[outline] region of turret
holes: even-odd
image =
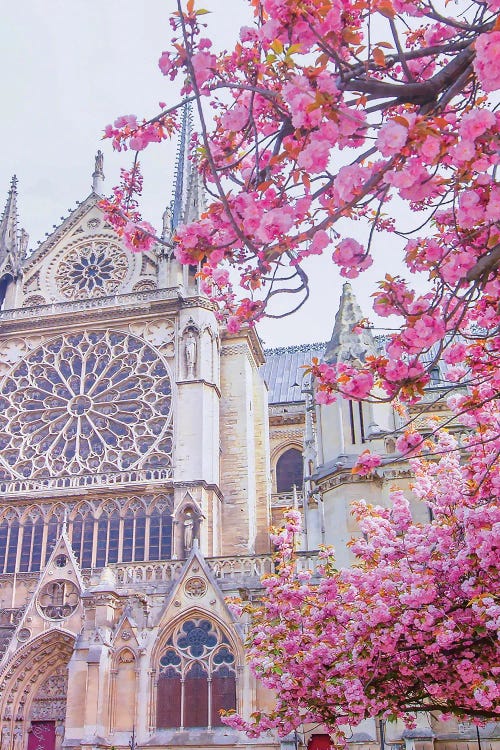
[[[7,307],[15,307],[16,290],[17,280],[21,277],[23,264],[26,257],[29,237],[25,229],[18,229],[17,186],[17,177],[13,175],[4,211],[0,223],[0,306]]]

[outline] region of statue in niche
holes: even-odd
[[[183,524],[183,540],[184,554],[187,555],[191,550],[193,545],[194,535],[194,520],[192,511],[188,510],[185,514]]]
[[[187,333],[185,337],[185,344],[184,344],[187,369],[187,378],[194,378],[194,374],[197,356],[197,341],[194,332],[190,329]]]
[[[0,746],[1,750],[8,750],[10,746],[10,731],[9,727],[5,726],[1,729],[0,740]]]
[[[23,732],[22,727],[18,726],[14,729],[13,744],[13,750],[22,750],[23,744]]]

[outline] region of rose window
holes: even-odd
[[[0,463],[0,477],[50,477],[68,475],[127,471],[133,468],[170,468],[172,448],[171,405],[171,383],[166,364],[160,354],[148,344],[134,335],[110,331],[92,331],[57,337],[33,350],[24,360],[13,367],[0,386]]]
[[[46,618],[53,620],[59,620],[64,619],[73,613],[77,607],[80,599],[78,588],[72,581],[64,580],[52,581],[44,585],[41,590],[38,597],[38,605],[41,612]]]
[[[123,283],[127,274],[129,263],[126,253],[116,245],[108,242],[94,241],[94,242],[73,248],[63,259],[59,265],[56,275],[56,280],[59,290],[67,299],[79,299],[114,294]]]

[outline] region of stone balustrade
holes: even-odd
[[[82,300],[68,301],[48,304],[31,307],[9,309],[0,311],[0,321],[13,320],[18,320],[35,317],[46,317],[71,312],[85,311],[95,309],[132,306],[150,301],[176,299],[179,295],[178,288],[166,288],[101,297]]]
[[[284,493],[273,493],[271,497],[271,503],[272,507],[285,508],[293,507],[294,503],[294,497],[292,492],[288,492]],[[299,507],[303,506],[303,492],[296,491],[296,496]]]
[[[268,554],[252,555],[206,558],[206,561],[217,581],[239,586],[250,580],[258,580],[264,575],[274,572],[274,564],[272,555]],[[169,584],[177,578],[185,564],[185,560],[168,560],[159,562],[142,562],[123,564],[113,564],[109,566],[115,573],[118,585],[157,583],[165,583]],[[316,573],[319,560],[317,552],[298,552],[297,557],[297,567],[298,571],[308,569]]]
[[[155,481],[164,482],[172,477],[171,468],[165,469],[141,469],[115,473],[101,473],[33,479],[18,479],[7,481],[0,481],[0,493],[7,495],[42,492],[55,489],[69,489],[86,487],[127,485],[137,483],[150,483]]]

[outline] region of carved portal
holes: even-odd
[[[67,671],[65,667],[60,667],[54,674],[49,677],[41,684],[33,701],[30,714],[31,721],[64,721],[66,708],[67,684]]]

